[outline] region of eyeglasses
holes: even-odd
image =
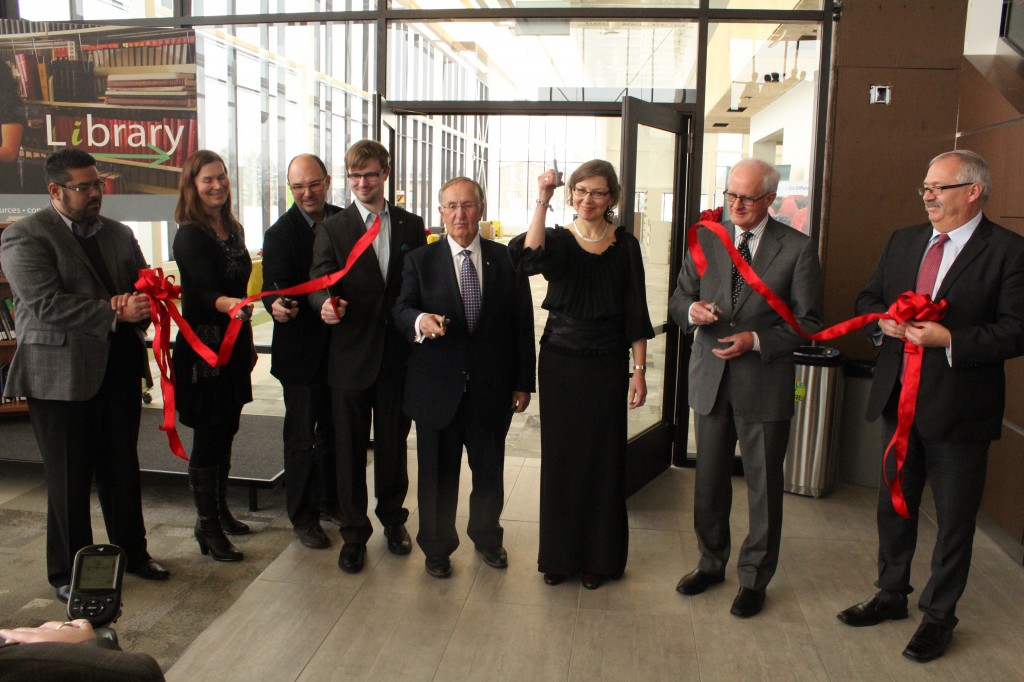
[[[596,199],[601,199],[610,195],[612,193],[608,190],[587,190],[578,186],[572,188],[573,195],[578,199],[583,199],[589,195]]]
[[[757,197],[752,197],[741,195],[728,191],[724,191],[723,194],[725,202],[731,204],[738,202],[742,204],[743,206],[748,207],[772,193],[768,192]]]
[[[923,197],[926,192],[930,192],[934,196],[940,196],[944,190],[958,188],[968,186],[975,183],[968,182],[967,183],[963,183],[944,185],[930,185],[924,184],[917,189],[918,194]]]
[[[293,194],[309,191],[315,192],[318,191],[324,187],[327,180],[327,176],[325,176],[319,180],[304,185],[300,184],[290,184],[289,188]]]
[[[441,209],[447,212],[454,212],[460,209],[467,212],[475,208],[480,206],[480,202],[468,202],[456,203],[442,204]]]
[[[58,186],[70,191],[81,193],[89,192],[90,190],[94,190],[102,194],[106,190],[106,185],[104,181],[100,180],[93,183],[81,184],[83,185],[70,186],[59,184]]]
[[[361,179],[376,180],[382,176],[382,172],[378,171],[373,172],[359,173],[353,172],[349,172],[346,177],[351,181],[357,182]]]

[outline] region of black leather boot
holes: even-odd
[[[244,535],[250,533],[250,527],[244,523],[235,518],[227,506],[227,494],[228,480],[230,469],[230,465],[226,464],[222,464],[217,467],[218,474],[217,485],[217,504],[219,521],[224,533],[228,535]]]
[[[243,556],[225,536],[218,517],[217,488],[217,467],[196,468],[188,467],[188,474],[197,512],[197,520],[194,533],[202,555],[211,554],[216,561],[241,561]]]

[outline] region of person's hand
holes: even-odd
[[[904,340],[906,332],[906,324],[901,324],[889,319],[882,319],[877,322],[884,335]]]
[[[638,408],[644,405],[647,397],[647,390],[645,374],[645,370],[636,369],[633,373],[629,383],[628,398],[628,405],[630,410]]]
[[[290,305],[285,305],[283,297],[279,297],[273,301],[271,308],[271,314],[275,321],[279,323],[285,323],[295,318],[299,311],[299,306],[298,301],[288,298]]]
[[[753,348],[753,334],[750,332],[739,332],[741,333],[718,339],[720,343],[730,344],[729,347],[722,349],[712,349],[712,353],[719,358],[726,360],[734,359],[744,354]]]
[[[150,318],[150,308],[148,295],[137,292],[132,292],[116,295],[111,298],[111,307],[115,312],[117,321],[131,323],[142,321]]]
[[[699,301],[690,305],[689,315],[695,325],[701,326],[713,324],[718,321],[721,310],[716,304],[704,301]]]
[[[13,629],[0,629],[0,638],[9,643],[14,642],[26,644],[45,642],[79,643],[97,638],[92,626],[86,619],[78,619],[73,621],[65,622],[53,621],[47,622],[38,627],[32,628],[25,627]]]
[[[923,321],[911,320],[906,325],[905,338],[917,346],[949,348],[951,341],[951,335],[949,329],[935,321]]]
[[[247,321],[251,319],[253,313],[254,305],[252,302],[238,309],[238,310],[233,317],[238,320]],[[239,299],[232,307],[232,308],[243,300]]]
[[[345,313],[348,303],[343,299],[338,296],[326,298],[321,308],[321,317],[324,322],[329,325],[338,324]]]
[[[514,413],[521,413],[525,411],[530,403],[531,397],[530,392],[520,391],[513,391],[511,408]]]
[[[448,321],[444,316],[436,314],[427,314],[420,317],[419,331],[424,339],[436,339],[444,336],[446,332],[446,328]]]
[[[538,199],[545,203],[549,203],[553,195],[556,188],[564,185],[561,172],[548,169],[538,177]]]

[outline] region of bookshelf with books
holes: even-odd
[[[3,387],[6,382],[7,368],[16,351],[16,332],[13,319],[13,302],[11,289],[8,281],[0,268],[0,395],[2,395]],[[25,399],[6,400],[0,397],[0,416],[5,415],[26,413],[28,409]],[[0,223],[0,233],[6,227],[11,223]]]
[[[194,34],[191,30],[132,27],[87,27],[74,31],[54,31],[0,36],[0,57],[16,75],[25,105],[28,123],[23,142],[22,166],[35,170],[28,175],[39,175],[44,158],[57,148],[75,146],[96,156],[111,193],[151,194],[175,193],[180,169],[187,156],[198,148],[197,93]]]

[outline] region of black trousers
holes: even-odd
[[[47,570],[49,583],[56,587],[69,584],[74,556],[80,548],[93,543],[90,513],[90,489],[94,477],[109,542],[124,548],[130,562],[142,558],[147,550],[141,499],[141,488],[137,446],[141,408],[141,378],[136,368],[125,367],[111,359],[101,389],[93,398],[82,401],[28,399],[30,418],[44,464],[48,495],[47,532]]]
[[[330,512],[337,508],[337,484],[334,442],[335,437],[331,412],[330,388],[324,383],[308,386],[282,383],[285,411],[283,430],[286,503],[289,518],[294,528],[307,528],[318,522],[321,507]]]
[[[924,621],[952,628],[959,622],[955,614],[957,602],[965,590],[971,563],[976,520],[985,484],[989,442],[952,442],[928,439],[913,427],[910,432],[907,455],[903,468],[902,492],[911,518],[907,519],[897,514],[884,479],[880,482],[877,512],[879,543],[877,587],[891,593],[906,595],[911,593],[911,566],[916,548],[920,502],[926,481],[930,480],[935,504],[938,528],[929,579],[918,600]],[[897,425],[896,411],[899,383],[882,416],[882,441],[883,453],[894,433]],[[891,454],[887,465],[890,481],[895,474],[895,457]]]
[[[405,523],[409,514],[404,505],[409,483],[407,468],[407,438],[412,423],[403,413],[401,407],[404,384],[404,369],[384,366],[375,384],[363,390],[350,390],[331,387],[332,410],[335,432],[335,454],[337,466],[338,500],[342,516],[340,534],[345,542],[366,543],[373,531],[368,516],[368,495],[366,481],[366,471],[371,423],[374,436],[374,491],[377,502],[375,514],[384,526]]]
[[[503,472],[505,453],[505,439],[513,416],[510,409],[498,428],[483,428],[473,416],[472,392],[464,393],[453,422],[440,430],[417,425],[419,529],[416,541],[427,557],[447,557],[460,545],[455,523],[459,493],[462,453],[465,446],[472,475],[472,487],[467,533],[478,549],[495,549],[503,544],[503,531],[499,521],[504,502]]]

